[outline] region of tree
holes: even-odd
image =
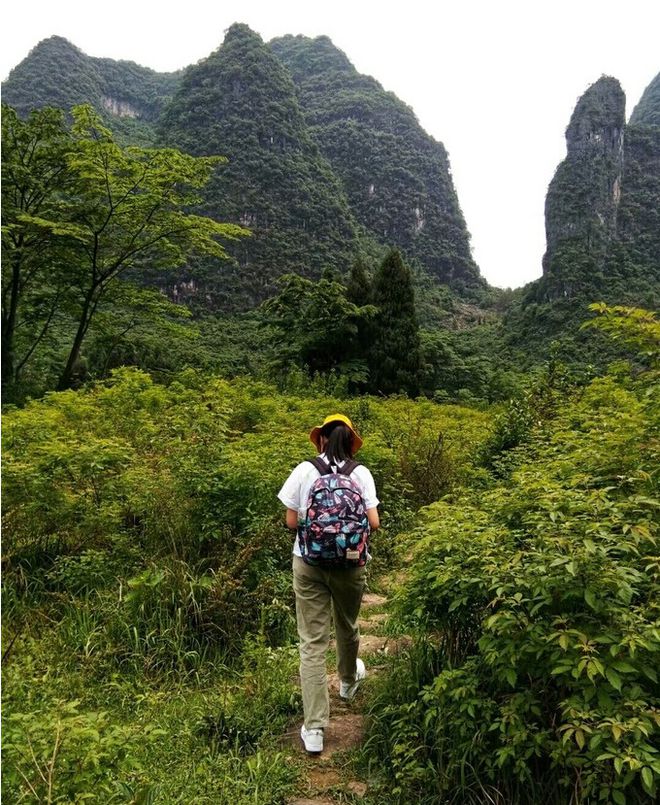
[[[359,256],[352,265],[346,291],[347,300],[359,306],[363,306],[371,303],[372,289],[365,261]]]
[[[71,191],[72,177],[66,166],[66,153],[73,145],[62,111],[48,108],[34,111],[27,120],[20,120],[14,110],[2,105],[2,386],[16,382],[23,368],[43,340],[56,315],[64,308],[69,260],[72,241],[66,228],[62,229],[62,198]]]
[[[375,313],[372,306],[358,306],[346,298],[346,286],[333,279],[325,277],[315,283],[293,273],[282,277],[279,281],[281,288],[280,293],[263,304],[262,309],[265,314],[265,321],[275,328],[276,357],[275,366],[280,371],[296,365],[313,373],[325,374],[335,371],[348,376],[353,383],[366,379],[366,356],[357,354],[355,344],[360,323]]]
[[[123,148],[114,142],[111,132],[102,125],[100,119],[89,106],[75,107],[73,133],[77,146],[68,159],[69,168],[79,179],[79,196],[71,202],[71,218],[78,227],[77,237],[80,242],[81,293],[78,325],[58,387],[67,388],[84,339],[94,315],[109,285],[133,267],[148,264],[153,267],[168,268],[183,264],[193,252],[224,258],[228,256],[216,238],[234,239],[248,233],[237,225],[222,223],[188,211],[201,200],[196,191],[207,183],[215,166],[225,160],[220,157],[192,157],[172,149]]]
[[[21,245],[15,236],[5,244],[11,265],[19,258],[25,265],[40,264],[48,267],[59,261],[53,244],[63,242],[66,246],[65,290],[74,320],[73,331],[64,366],[59,377],[58,389],[66,389],[71,383],[85,337],[100,306],[119,280],[138,267],[168,269],[184,264],[194,253],[226,258],[227,254],[217,238],[235,239],[248,233],[237,225],[221,223],[190,211],[201,201],[197,191],[207,183],[214,168],[225,160],[220,157],[195,158],[172,149],[121,147],[90,106],[78,106],[72,110],[73,121],[63,152],[57,149],[58,139],[47,132],[38,145],[40,149],[64,160],[65,189],[51,194],[58,200],[48,210],[50,218],[27,216],[15,205],[22,195],[10,172],[9,215],[15,228],[28,225],[43,234],[37,245],[40,254],[28,250],[25,237]],[[12,147],[3,158],[12,164],[20,162],[20,154]],[[19,283],[16,303],[20,305],[21,287]]]
[[[373,342],[370,353],[370,385],[373,393],[388,394],[403,392],[415,397],[419,392],[421,365],[419,329],[416,317],[414,293],[410,271],[404,263],[398,250],[391,249],[381,264],[374,278],[373,291],[373,304],[379,309],[373,324]]]

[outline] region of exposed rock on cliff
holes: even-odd
[[[111,121],[113,117],[128,117],[140,119],[147,124],[156,120],[162,111],[164,103],[170,98],[180,77],[180,73],[159,73],[132,62],[90,57],[63,37],[53,36],[40,42],[20,64],[12,70],[2,89],[4,102],[15,108],[20,115],[27,115],[31,109],[47,105],[67,109],[79,103],[90,103]]]
[[[611,242],[616,235],[617,215],[621,194],[624,154],[625,96],[618,80],[603,76],[585,92],[578,102],[566,132],[567,156],[558,168],[549,188],[546,200],[546,227],[547,249],[543,262],[544,280],[543,289],[548,298],[574,296],[591,284],[598,283],[599,274],[603,269]]]

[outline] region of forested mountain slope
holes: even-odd
[[[240,265],[240,272],[223,271],[218,283],[208,276],[204,279],[205,293],[218,294],[217,306],[249,306],[272,294],[276,278],[290,271],[318,278],[325,267],[347,272],[357,247],[357,231],[339,182],[309,135],[288,73],[255,32],[238,23],[230,28],[222,46],[207,58],[187,69],[175,96],[160,120],[161,141],[195,155],[223,154],[229,162],[219,168],[205,191],[204,213],[220,220],[230,220],[250,228],[253,234],[231,252]]]
[[[567,156],[559,166],[550,185],[546,201],[547,250],[543,262],[543,277],[527,286],[520,305],[514,305],[504,325],[510,338],[517,343],[523,342],[535,349],[571,329],[587,317],[587,305],[594,301],[655,307],[660,299],[660,124],[660,83],[657,76],[649,86],[627,124],[625,120],[625,94],[616,78],[603,76],[587,90],[578,101],[566,132]],[[571,357],[581,356],[583,338],[571,339],[578,348]]]
[[[179,300],[185,299],[208,311],[245,309],[271,294],[275,278],[291,270],[313,278],[329,267],[345,275],[357,252],[380,260],[385,246],[397,245],[413,263],[420,289],[447,282],[460,297],[480,298],[488,288],[470,254],[469,236],[454,189],[445,148],[424,132],[411,109],[369,77],[360,75],[328,38],[285,37],[266,45],[246,25],[233,25],[220,49],[183,72],[162,75],[127,62],[90,58],[60,36],[42,41],[11,73],[3,88],[4,100],[24,116],[33,108],[51,104],[65,109],[89,101],[125,141],[172,145],[196,154],[222,154],[230,159],[207,190],[204,212],[251,227],[255,235],[234,252],[235,268],[206,264],[168,278],[154,273],[146,279]]]
[[[2,88],[3,102],[15,108],[20,115],[25,116],[32,109],[48,105],[68,110],[76,104],[90,103],[112,123],[115,130],[130,139],[144,141],[152,140],[154,135],[153,125],[180,80],[181,72],[160,73],[132,62],[90,57],[63,37],[53,36],[38,43],[24,60],[12,70]]]
[[[413,111],[391,92],[386,92],[374,78],[359,73],[344,54],[326,37],[285,36],[271,41],[270,46],[291,72],[296,84],[299,100],[314,139],[342,181],[354,214],[378,242],[396,244],[410,258],[417,258],[433,277],[459,290],[485,284],[471,255],[468,233],[451,176],[446,148],[422,129]]]

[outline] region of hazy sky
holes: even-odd
[[[503,287],[517,287],[539,276],[545,243],[543,212],[547,186],[565,151],[564,132],[578,96],[603,74],[617,76],[626,92],[628,116],[660,67],[660,2],[653,0],[552,0],[478,0],[382,2],[347,0],[319,3],[312,0],[243,0],[239,3],[199,0],[173,3],[114,0],[106,4],[43,0],[28,0],[4,7],[0,37],[0,69],[3,79],[39,40],[55,34],[64,36],[89,55],[132,60],[160,71],[175,70],[204,58],[222,42],[225,30],[234,22],[246,22],[266,40],[285,33],[330,36],[361,72],[369,74],[413,108],[425,129],[447,147],[460,203],[471,235],[475,258],[488,282]]]

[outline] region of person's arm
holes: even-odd
[[[286,526],[290,529],[294,530],[297,529],[298,521],[298,511],[295,509],[287,508],[286,513]]]
[[[298,518],[298,512],[300,493],[300,483],[301,473],[305,470],[307,465],[301,463],[293,470],[284,484],[278,494],[278,498],[286,508],[285,521],[287,528],[294,530],[297,528]]]
[[[378,510],[375,506],[374,508],[367,509],[366,513],[369,521],[370,528],[372,532],[376,530],[380,527],[380,523]]]

